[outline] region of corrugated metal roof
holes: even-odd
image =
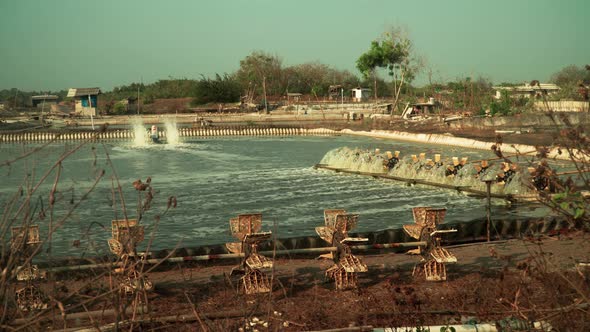
[[[39,95],[35,96],[32,96],[31,99],[34,100],[57,100],[58,98],[58,96],[54,95]]]
[[[101,93],[100,88],[96,87],[92,88],[70,88],[68,92],[67,97],[76,97],[80,96],[97,95]]]

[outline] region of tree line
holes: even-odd
[[[101,98],[106,104],[109,112],[124,112],[125,108],[115,106],[120,100],[139,97],[141,104],[148,105],[157,99],[182,98],[191,98],[193,106],[215,103],[234,103],[241,102],[259,104],[263,103],[265,96],[270,99],[282,98],[289,93],[300,93],[313,100],[323,99],[331,96],[331,88],[344,89],[348,97],[350,89],[358,87],[370,87],[375,99],[380,98],[392,100],[396,106],[400,100],[413,101],[419,98],[436,96],[446,101],[446,107],[481,112],[484,108],[505,109],[508,104],[515,104],[510,100],[505,100],[501,108],[492,98],[492,82],[485,78],[460,78],[446,82],[432,82],[432,72],[429,73],[429,82],[423,87],[414,87],[412,83],[417,74],[425,68],[425,61],[413,50],[413,44],[406,31],[393,27],[369,43],[368,50],[360,55],[356,62],[356,68],[362,73],[360,77],[347,70],[340,70],[317,61],[285,67],[280,56],[261,51],[254,51],[241,60],[238,70],[232,73],[216,74],[211,77],[202,76],[196,79],[170,77],[147,84],[134,82],[128,85],[117,86],[110,91],[103,91]],[[562,88],[554,98],[576,100],[583,100],[587,97],[587,86],[590,82],[590,72],[587,68],[570,65],[552,75],[550,81]],[[8,107],[31,106],[31,96],[41,94],[53,94],[58,96],[58,101],[66,100],[67,91],[25,92],[14,89],[0,90],[0,100]],[[505,86],[517,85],[513,83],[500,83]]]

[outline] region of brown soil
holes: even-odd
[[[335,291],[333,283],[324,278],[324,270],[332,265],[330,261],[307,258],[280,258],[275,261],[273,293],[247,296],[241,292],[239,279],[229,276],[233,262],[221,261],[204,264],[188,264],[167,266],[148,274],[157,287],[148,296],[152,317],[186,314],[190,321],[142,323],[144,328],[186,331],[201,330],[204,325],[211,331],[235,331],[252,323],[258,331],[290,331],[315,330],[353,326],[396,327],[430,325],[458,324],[469,321],[486,322],[512,317],[528,320],[546,321],[561,331],[590,331],[590,315],[587,307],[590,296],[590,271],[576,268],[576,262],[590,262],[590,245],[587,234],[577,233],[555,237],[459,246],[447,248],[458,257],[458,263],[448,266],[448,280],[443,282],[426,282],[421,278],[412,276],[413,267],[420,259],[416,256],[384,252],[370,255],[358,254],[369,267],[369,272],[360,275],[358,290]],[[61,276],[57,286],[47,284],[45,290],[58,299],[74,294],[62,304],[67,308],[108,290],[109,276],[98,276],[95,282],[88,283],[90,276],[69,275]],[[114,307],[111,297],[106,297],[87,304],[88,311]],[[63,327],[59,309],[55,309],[51,318],[53,327]],[[113,318],[94,318],[97,325],[113,322]],[[234,318],[206,318],[212,315],[231,314]],[[254,323],[256,319],[267,322],[269,327]],[[68,324],[91,325],[79,320]],[[33,328],[48,327],[46,322]],[[195,319],[195,313],[199,315],[201,323]]]
[[[174,98],[170,99],[156,99],[150,104],[141,105],[143,112],[147,112],[155,114],[175,114],[175,112],[183,112],[188,109],[193,98]]]

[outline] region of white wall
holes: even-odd
[[[542,101],[536,101],[534,104],[535,109],[542,111],[548,111],[548,108],[556,112],[588,112],[589,103],[585,101],[550,101],[546,103]]]

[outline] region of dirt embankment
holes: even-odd
[[[577,233],[552,237],[450,247],[446,248],[458,257],[458,263],[448,266],[448,280],[443,282],[427,282],[421,277],[412,276],[413,267],[421,260],[416,256],[386,252],[359,256],[369,267],[369,272],[360,274],[358,290],[336,291],[331,281],[325,279],[324,272],[333,263],[312,257],[276,259],[274,271],[269,271],[267,275],[274,275],[272,293],[245,296],[242,291],[241,280],[229,276],[233,264],[217,262],[202,264],[191,263],[168,266],[163,270],[150,272],[149,277],[157,286],[148,296],[152,320],[143,327],[159,327],[166,331],[191,331],[205,327],[212,331],[236,331],[240,328],[263,331],[297,331],[341,328],[353,326],[393,327],[464,324],[470,322],[493,322],[512,317],[525,321],[543,321],[562,331],[590,331],[590,316],[588,312],[588,299],[590,295],[590,272],[577,263],[590,261],[590,242],[587,234]],[[113,307],[112,299],[99,299],[90,303],[88,299],[107,291],[111,278],[107,275],[77,276],[71,273],[61,277],[57,284],[48,283],[46,289],[56,298],[67,299],[61,303],[66,308],[85,301],[88,311]],[[64,326],[57,308],[50,324],[55,328]],[[154,317],[174,317],[184,313],[183,319],[155,323]],[[94,318],[94,326],[112,322],[112,318]],[[92,325],[83,319],[75,324]]]

